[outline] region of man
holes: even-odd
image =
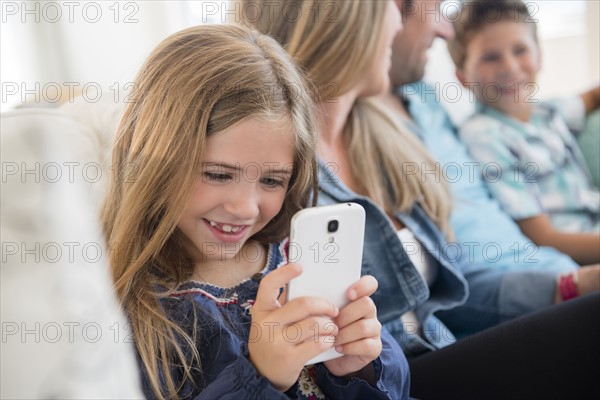
[[[500,209],[499,205],[489,194],[479,174],[476,163],[456,136],[456,130],[440,103],[442,99],[432,86],[426,84],[422,81],[427,61],[427,51],[437,37],[444,39],[452,37],[454,33],[449,17],[440,14],[441,1],[397,1],[401,7],[404,27],[393,43],[393,55],[390,76],[394,89],[384,97],[384,101],[400,115],[408,128],[420,138],[444,171],[450,175],[446,179],[453,196],[453,209],[451,224],[456,240],[456,248],[449,249],[447,256],[452,258],[457,262],[469,283],[470,295],[464,306],[438,314],[458,336],[462,336],[555,303],[557,274],[577,269],[576,263],[567,256],[549,247],[538,247],[525,237],[511,218]],[[489,272],[492,268],[497,274]]]

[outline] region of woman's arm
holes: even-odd
[[[537,246],[548,246],[553,247],[568,255],[580,265],[587,265],[600,263],[600,235],[588,233],[567,233],[556,230],[552,225],[547,215],[541,214],[536,216],[519,220],[516,221],[523,233],[530,238]]]

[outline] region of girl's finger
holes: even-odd
[[[282,288],[292,279],[300,275],[302,271],[302,267],[298,264],[291,263],[281,267],[267,274],[260,282],[253,309],[259,311],[267,311],[280,308],[281,306],[278,300]]]
[[[298,344],[307,341],[311,341],[328,340],[333,342],[338,332],[338,328],[332,320],[324,317],[312,317],[295,323],[286,325],[282,330],[282,334],[286,341]]]
[[[336,344],[335,348],[338,352],[342,353],[346,356],[360,356],[368,358],[373,359],[377,357],[381,354],[382,348],[382,343],[380,337],[371,337],[369,338],[364,338],[364,339],[341,345]]]
[[[336,336],[336,345],[343,345],[367,338],[380,337],[382,326],[377,319],[363,319],[353,323],[348,326],[341,328]]]
[[[312,340],[308,340],[299,344],[295,349],[295,350],[304,363],[320,354],[325,351],[333,347],[335,343],[333,339],[329,340],[323,337],[317,341]]]
[[[362,276],[360,280],[348,288],[347,293],[348,298],[352,301],[364,296],[369,296],[373,294],[377,290],[378,286],[378,282],[374,277],[369,275],[364,275],[366,276]]]
[[[367,318],[372,319],[377,317],[377,310],[373,300],[369,297],[362,297],[350,303],[343,308],[335,319],[336,324],[342,329],[354,322]]]
[[[325,316],[331,318],[336,317],[339,313],[338,308],[330,302],[320,297],[310,297],[306,296],[297,298],[288,302],[282,307],[271,314],[273,318],[284,324],[293,324],[308,318],[318,316]]]

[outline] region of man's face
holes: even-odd
[[[403,29],[396,37],[393,43],[392,68],[390,74],[391,80],[394,85],[408,84],[419,80],[423,78],[427,61],[427,52],[436,37],[447,39],[453,37],[454,32],[449,18],[441,14],[442,1],[428,0],[396,0],[396,4],[401,8]]]

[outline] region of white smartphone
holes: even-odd
[[[341,309],[349,302],[346,293],[348,288],[360,279],[365,225],[365,212],[363,207],[355,203],[342,203],[331,205],[304,209],[295,214],[291,222],[289,253],[289,261],[303,265],[303,273],[289,282],[287,289],[287,301],[303,296],[323,297]],[[306,365],[314,364],[336,358],[344,355],[331,348],[308,361]]]

